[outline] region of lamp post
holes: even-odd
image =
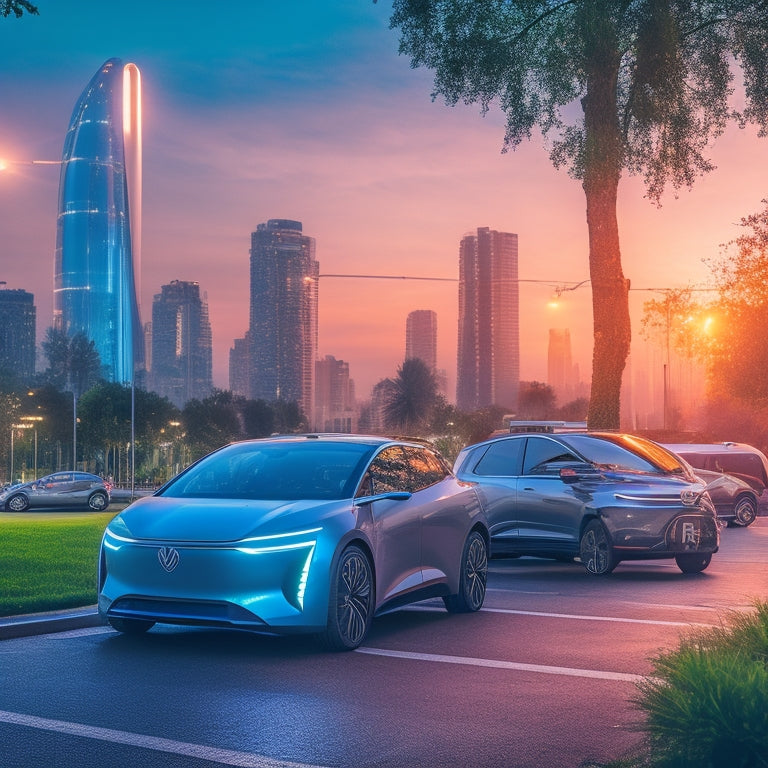
[[[77,397],[74,388],[72,389],[73,405],[73,471],[77,471]]]
[[[25,428],[33,428],[34,432],[34,479],[37,480],[38,468],[38,423],[44,420],[42,416],[21,416],[20,420],[26,423],[22,426]]]

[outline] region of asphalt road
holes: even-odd
[[[0,768],[62,768],[238,765],[272,768],[339,767],[571,768],[615,759],[638,743],[642,735],[632,727],[642,718],[631,704],[638,678],[651,672],[651,656],[676,645],[682,632],[727,620],[729,610],[748,610],[756,598],[768,599],[768,518],[760,518],[751,528],[723,530],[722,548],[704,574],[684,576],[670,560],[621,564],[609,578],[590,577],[580,565],[529,559],[492,561],[486,605],[478,615],[450,616],[434,601],[377,618],[364,648],[345,654],[324,654],[307,638],[277,638],[195,629],[157,628],[141,638],[122,637],[104,626],[0,641]]]

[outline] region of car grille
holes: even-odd
[[[130,618],[149,619],[160,622],[193,625],[228,626],[266,626],[265,622],[243,607],[222,601],[167,600],[141,597],[126,597],[116,600],[110,607],[107,615],[120,618]]]

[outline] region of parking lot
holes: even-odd
[[[617,758],[642,737],[634,728],[640,716],[631,703],[638,677],[650,673],[652,655],[675,646],[682,631],[726,620],[730,610],[748,610],[753,600],[768,593],[768,518],[761,518],[748,529],[724,529],[722,547],[704,574],[685,576],[669,561],[623,563],[607,578],[590,577],[581,566],[527,558],[492,561],[485,607],[476,615],[450,616],[439,602],[427,602],[377,618],[365,646],[352,653],[324,654],[309,637],[278,638],[198,629],[157,628],[140,638],[122,637],[104,626],[3,641],[0,645],[0,730],[6,767],[115,765],[174,766],[236,765],[253,766],[458,766],[570,768]]]

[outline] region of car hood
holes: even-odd
[[[108,530],[116,535],[142,540],[189,542],[232,542],[255,536],[267,536],[297,531],[309,527],[320,527],[330,518],[342,512],[352,513],[352,505],[347,501],[271,501],[188,499],[156,497],[148,497],[136,501],[110,523]]]

